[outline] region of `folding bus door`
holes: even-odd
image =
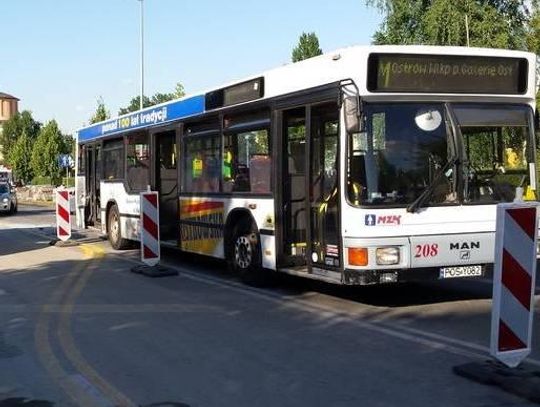
[[[179,195],[178,186],[178,155],[176,137],[176,131],[172,129],[153,134],[154,140],[155,162],[155,189],[159,192],[160,220],[160,234],[163,241],[171,240],[177,243],[179,231],[178,216]]]
[[[338,168],[339,134],[338,127],[339,109],[336,102],[310,105],[304,107],[278,111],[279,134],[281,158],[281,172],[278,176],[279,201],[277,203],[280,234],[277,239],[280,267],[297,268],[301,271],[313,272],[313,267],[320,269],[339,269],[341,256],[339,222],[339,179]]]

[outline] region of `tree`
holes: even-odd
[[[526,35],[529,13],[524,0],[456,0],[452,1],[440,0],[368,0],[368,4],[378,6],[385,16],[382,26],[374,35],[374,44],[421,44],[466,46],[467,42],[466,15],[469,25],[470,46],[518,49],[526,49]]]
[[[33,179],[33,173],[31,165],[32,145],[27,133],[23,129],[23,133],[19,137],[11,149],[10,160],[14,173],[16,179],[27,183]]]
[[[36,176],[45,177],[50,177],[53,183],[57,183],[61,177],[61,170],[59,166],[58,159],[59,155],[65,152],[65,144],[64,137],[61,133],[55,120],[51,120],[42,128],[33,146],[31,162],[31,166]]]
[[[300,37],[297,46],[293,49],[292,54],[292,62],[296,62],[317,56],[322,54],[322,51],[320,47],[318,38],[314,32],[308,33],[303,32]]]
[[[146,96],[143,97],[143,108],[149,107],[155,105],[162,103],[185,96],[184,86],[179,82],[175,86],[175,91],[171,93],[156,93],[150,98]],[[137,97],[132,98],[128,106],[119,110],[119,115],[121,115],[136,111],[140,109],[140,96],[135,96]]]
[[[176,83],[174,94],[174,98],[181,98],[185,96],[185,90],[183,85],[179,82]]]
[[[1,134],[0,144],[2,147],[2,151],[5,161],[10,164],[11,149],[14,145],[19,137],[25,132],[31,143],[37,136],[42,124],[34,120],[30,111],[25,110],[15,115],[10,119],[4,122]]]
[[[91,124],[97,123],[106,120],[110,118],[110,112],[106,109],[104,101],[102,97],[100,96],[97,100],[97,106],[96,110],[94,114],[91,118],[89,122]]]

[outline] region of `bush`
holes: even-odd
[[[34,177],[32,180],[32,185],[53,185],[52,181],[50,177]]]
[[[48,177],[34,177],[32,180],[32,185],[49,185],[56,186],[63,185],[66,187],[74,187],[75,185],[75,178],[72,177],[68,178],[65,177],[61,179],[59,179]]]
[[[73,177],[68,178],[64,177],[63,179],[62,177],[62,185],[64,185],[66,187],[75,187],[75,178]]]

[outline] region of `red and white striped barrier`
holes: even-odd
[[[510,203],[497,205],[497,215],[493,288],[493,300],[491,334],[491,354],[497,359],[509,367],[516,367],[531,352],[532,324],[534,305],[534,299],[536,264],[536,255],[538,223],[536,203]]]
[[[69,190],[56,190],[56,209],[57,237],[62,241],[67,241],[71,236],[71,216],[70,211]]]
[[[158,192],[144,192],[140,194],[140,212],[141,234],[141,258],[142,262],[149,266],[154,266],[160,262],[160,248],[159,225],[159,205]]]

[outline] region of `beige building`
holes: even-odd
[[[2,131],[2,124],[6,121],[13,117],[18,111],[18,103],[19,99],[11,95],[4,93],[0,92],[0,136]],[[0,144],[0,162],[4,161],[3,160],[2,151],[2,147]]]

